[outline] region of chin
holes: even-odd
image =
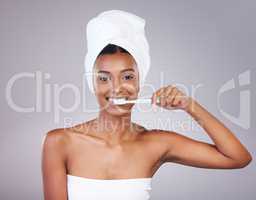
[[[109,107],[105,109],[107,113],[108,113],[115,116],[123,116],[131,113],[132,110],[130,104],[129,106],[125,105],[118,106],[114,105],[116,106],[109,106]]]
[[[100,106],[102,110],[104,110],[108,113],[112,115],[118,116],[122,116],[125,115],[130,114],[132,110],[133,104],[116,105],[115,105],[109,102],[109,97],[103,97],[105,98],[100,98],[99,102],[98,100]],[[125,96],[125,98],[129,99],[129,97]]]

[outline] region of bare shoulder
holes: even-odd
[[[176,136],[180,136],[176,132],[163,130],[155,129],[148,129],[150,130],[146,130],[142,135],[143,140],[142,138],[143,144],[144,142],[143,148],[145,148],[147,152],[149,152],[152,158],[158,158],[155,160],[158,160],[158,163],[164,163],[166,154],[168,153],[168,150],[174,146],[176,140]]]
[[[146,130],[145,138],[149,141],[155,146],[159,146],[159,147],[164,155],[165,154],[176,144],[180,142],[179,141],[185,140],[187,137],[174,131],[163,130],[157,129]]]
[[[153,144],[154,145],[159,145],[163,147],[165,143],[169,143],[170,145],[170,141],[174,141],[176,136],[179,135],[178,133],[171,131],[162,130],[158,129],[145,129],[142,135],[143,139]]]
[[[151,137],[158,142],[159,142],[164,146],[166,147],[166,150],[171,151],[169,150],[173,148],[172,147],[179,145],[183,145],[187,142],[195,142],[197,141],[180,133],[173,131],[164,130],[154,129],[155,130],[151,130]]]
[[[68,135],[67,132],[68,134],[68,129],[62,128],[58,128],[56,129],[51,130],[47,132],[46,132],[45,136],[45,140],[53,142],[54,141],[60,143],[65,142],[63,141],[67,140]]]
[[[42,141],[43,148],[48,148],[57,150],[62,151],[63,151],[68,143],[69,139],[69,131],[63,128],[58,128],[49,131],[44,135],[43,142]]]
[[[67,158],[66,153],[67,135],[65,129],[55,129],[47,132],[44,137],[43,143],[41,163],[42,176],[43,180],[43,186],[45,199],[63,199],[67,196],[66,187],[66,162]]]
[[[93,120],[90,120],[73,126],[62,128],[58,128],[48,131],[45,135],[43,140],[43,144],[46,145],[54,145],[59,148],[63,149],[66,148],[70,148],[77,137],[78,136],[86,135],[91,132],[91,129]]]
[[[148,139],[153,140],[157,142],[161,142],[163,144],[164,141],[169,140],[167,141],[171,140],[175,140],[176,137],[180,137],[178,136],[181,135],[173,131],[170,131],[158,129],[149,129],[151,130],[146,130],[146,134],[145,134]]]
[[[65,128],[58,128],[51,130],[46,133],[44,137],[44,141],[46,141],[50,143],[55,143],[64,144],[68,142],[74,134],[83,133],[89,132],[88,131],[90,127],[91,122],[92,124],[92,120],[82,123],[78,124],[77,124],[73,126]]]

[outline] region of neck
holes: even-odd
[[[97,126],[100,131],[99,132],[103,133],[106,140],[112,143],[118,143],[122,141],[123,140],[131,138],[132,136],[133,130],[132,132],[133,127],[133,123],[131,121],[131,113],[126,114],[121,116],[115,116],[110,114],[103,110],[101,111],[100,111],[97,120],[96,118],[97,124]]]

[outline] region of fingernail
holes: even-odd
[[[160,97],[157,97],[156,99],[156,103],[160,103]]]

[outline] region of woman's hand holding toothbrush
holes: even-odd
[[[188,109],[191,109],[193,101],[192,98],[186,95],[175,86],[170,85],[159,89],[155,92],[153,94],[151,98],[144,98],[146,99],[141,98],[129,100],[124,98],[115,99],[111,99],[111,102],[116,105],[123,105],[129,103],[150,103],[153,105],[157,105],[166,109],[172,110],[177,109],[182,109],[186,111],[188,111]]]
[[[193,99],[185,94],[175,86],[173,85],[168,85],[170,86],[163,87],[154,92],[151,99],[152,99],[152,104],[153,104],[157,105],[166,109],[174,110],[175,109],[182,109],[187,111],[192,105]]]

